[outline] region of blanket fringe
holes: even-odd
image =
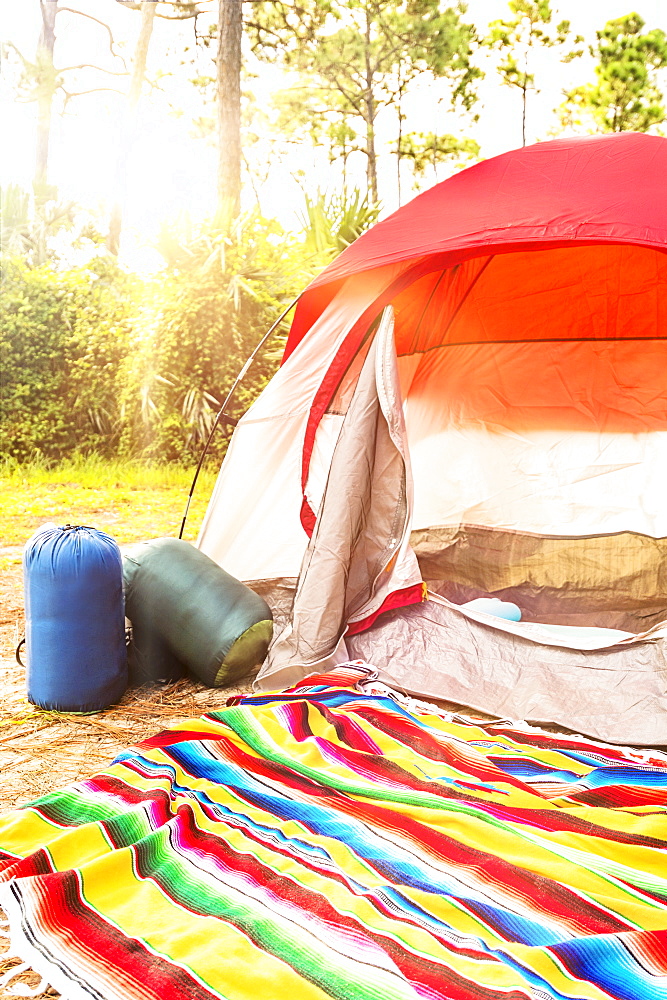
[[[62,991],[53,983],[45,970],[36,967],[39,963],[39,959],[31,953],[30,947],[25,939],[23,944],[19,944],[15,939],[24,935],[14,935],[11,919],[0,919],[0,938],[4,939],[1,943],[7,946],[7,950],[0,953],[0,962],[15,960],[19,963],[4,971],[0,977],[0,991],[2,996],[12,996],[29,998],[38,997],[50,989],[59,994],[63,1000],[70,1000],[68,994]],[[24,982],[17,982],[12,985],[12,980],[28,971],[42,977],[36,986],[31,986]],[[0,910],[0,918],[4,912]]]
[[[29,963],[24,962],[11,968],[0,977],[0,988],[6,988],[6,992],[12,996],[25,997],[36,997],[49,988],[50,984],[44,976],[34,988],[25,983],[20,982],[12,986],[9,985],[12,979],[25,972],[33,971]]]

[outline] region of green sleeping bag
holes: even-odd
[[[265,657],[272,634],[273,625],[271,611],[263,599],[222,569],[207,556],[187,542],[172,538],[158,538],[126,548],[123,553],[123,569],[126,614],[132,624],[133,640],[129,661],[133,683],[176,680],[188,669],[205,684],[212,687],[224,686],[250,673]]]

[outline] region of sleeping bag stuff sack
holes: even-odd
[[[127,685],[127,673],[121,554],[117,543],[107,534],[90,527],[48,524],[37,530],[25,545],[23,559],[26,624],[27,696],[30,702],[44,709],[71,712],[98,711],[119,700]]]
[[[172,538],[159,538],[124,549],[123,555],[126,613],[133,626],[132,676],[134,681],[175,680],[186,667],[205,684],[214,687],[226,685],[251,672],[265,657],[273,630],[271,610],[261,597],[227,573],[207,556],[187,542]]]

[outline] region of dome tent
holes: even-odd
[[[545,142],[484,161],[432,188],[363,235],[311,284],[300,300],[280,370],[237,426],[202,528],[199,546],[229,571],[261,591],[286,618],[257,682],[278,688],[346,653],[372,661],[384,678],[422,696],[448,698],[497,715],[555,722],[614,742],[667,743],[667,659],[662,622],[667,618],[667,346],[665,331],[667,276],[667,139],[627,133]],[[460,608],[459,604],[486,593],[518,602],[525,619],[516,625]]]

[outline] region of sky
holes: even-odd
[[[160,260],[152,246],[163,221],[185,212],[197,220],[209,213],[215,185],[216,152],[213,142],[193,137],[192,118],[203,113],[196,90],[186,80],[194,73],[179,66],[193,51],[192,21],[180,25],[156,20],[149,62],[149,75],[160,84],[142,98],[139,132],[132,152],[122,255],[127,266],[148,271]],[[72,99],[65,114],[54,117],[50,177],[63,199],[71,199],[104,217],[109,209],[123,96],[101,91]],[[478,121],[474,126],[450,113],[432,85],[421,87],[406,106],[408,130],[463,133],[479,141],[484,158],[521,145],[520,97],[515,89],[501,86],[489,56],[484,67],[488,75],[479,86]],[[267,178],[253,190],[248,184],[243,197],[249,209],[258,195],[262,212],[293,228],[304,200],[301,188],[333,190],[340,184],[340,171],[330,170],[321,155],[299,152],[277,163],[268,147],[260,149]],[[17,102],[13,87],[11,60],[5,57],[0,96],[2,103],[2,154],[0,158],[0,182],[30,186],[34,159],[35,105]],[[562,90],[592,79],[593,60],[587,56],[564,67],[553,50],[541,53],[535,71],[539,93],[529,95],[528,142],[545,139],[556,122],[551,110],[562,101]],[[574,32],[591,41],[607,20],[637,10],[649,28],[660,27],[667,31],[667,0],[552,0],[555,22],[568,18]],[[62,12],[57,21],[56,65],[60,67],[88,62],[114,69],[105,31],[89,19]],[[14,44],[26,57],[33,57],[41,23],[38,0],[0,0],[0,28],[3,44]],[[68,0],[66,5],[108,22],[129,60],[138,31],[139,15],[110,0]],[[251,84],[260,108],[269,104],[273,92],[290,82],[278,68],[260,65]],[[468,0],[468,17],[483,34],[489,21],[510,15],[506,0]],[[380,192],[384,214],[398,206],[394,157],[385,156],[380,166]],[[82,69],[70,77],[78,90],[103,82],[100,73]],[[389,114],[378,125],[380,149],[395,135],[395,120]],[[358,154],[353,181],[363,182],[364,158]],[[125,78],[108,76],[108,86],[127,87]],[[426,183],[445,178],[452,168],[441,168]],[[411,195],[410,183],[402,183],[404,200]],[[199,56],[199,72],[207,70],[206,57]]]

